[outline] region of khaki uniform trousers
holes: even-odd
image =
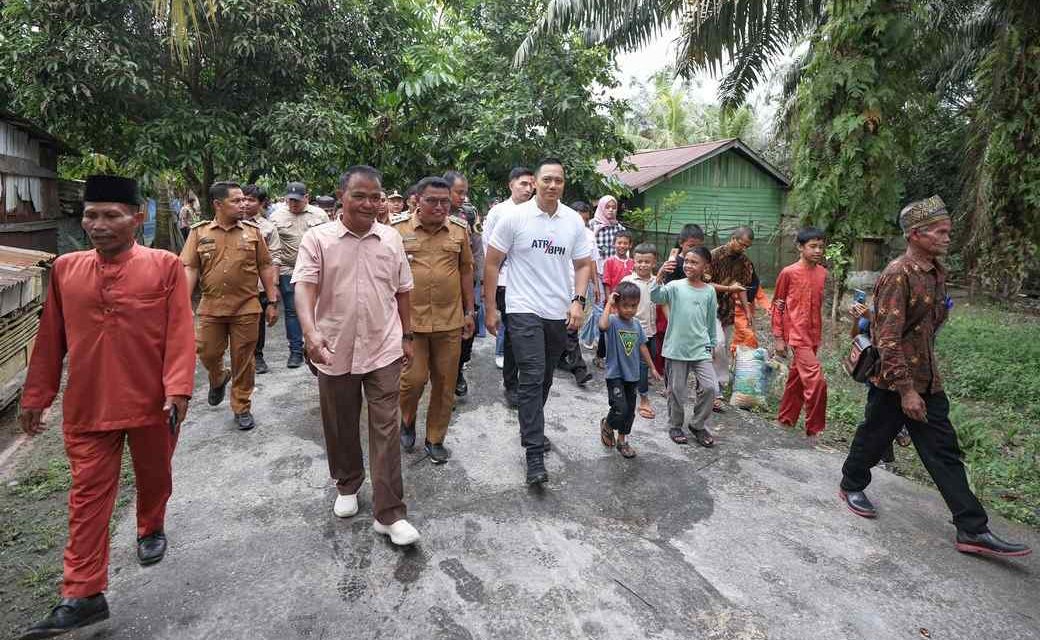
[[[230,342],[231,367],[231,385],[230,404],[235,415],[251,410],[251,396],[254,390],[255,374],[255,359],[254,354],[259,332],[258,323],[260,314],[246,314],[235,316],[199,316],[197,331],[197,353],[208,374],[210,387],[216,387],[222,383],[225,375],[224,354]]]
[[[401,416],[406,423],[414,423],[417,414],[418,404],[427,382],[431,382],[430,400],[427,413],[426,430],[426,440],[433,444],[443,444],[454,405],[454,391],[459,369],[459,362],[462,346],[462,328],[452,330],[427,333],[415,333],[413,357],[404,370],[401,381]]]

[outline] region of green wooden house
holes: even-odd
[[[780,266],[780,227],[790,183],[788,178],[737,138],[667,149],[643,151],[628,156],[622,167],[635,167],[620,171],[613,161],[600,161],[598,171],[608,179],[620,182],[633,192],[633,196],[623,203],[623,209],[646,207],[658,212],[657,223],[651,228],[641,230],[644,238],[669,247],[683,225],[695,222],[705,230],[709,247],[725,242],[732,229],[746,224],[754,230],[757,240],[750,254],[764,281],[772,282]]]

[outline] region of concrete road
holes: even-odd
[[[954,551],[948,513],[938,493],[880,470],[870,491],[882,513],[874,522],[850,514],[836,497],[842,453],[809,450],[801,437],[734,409],[716,423],[719,445],[713,450],[671,444],[666,435],[663,402],[655,395],[659,416],[653,423],[638,418],[632,440],[640,455],[631,462],[599,445],[597,424],[606,407],[601,379],[582,392],[563,374],[558,375],[547,409],[547,431],[556,446],[547,461],[552,482],[542,491],[526,488],[516,414],[504,407],[490,339],[479,340],[469,377],[472,396],[458,407],[447,441],[453,460],[437,468],[416,453],[403,458],[409,517],[424,536],[420,545],[403,551],[371,531],[370,486],[362,488],[360,514],[342,521],[331,514],[335,491],[327,473],[314,380],[306,368],[287,370],[281,325],[268,338],[272,373],[259,377],[254,406],[258,429],[236,432],[228,406],[207,407],[203,374],[175,459],[175,490],[168,512],[169,554],[157,567],[139,568],[134,558],[134,515],[125,513],[113,537],[110,621],[79,633],[80,638],[159,639],[211,638],[280,639],[306,638],[527,639],[601,638],[722,639],[1040,639],[1040,554],[1013,563],[964,556]],[[1038,533],[994,518],[994,530],[1040,548]]]

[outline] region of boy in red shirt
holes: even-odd
[[[798,262],[783,268],[777,280],[772,309],[772,332],[774,337],[776,355],[786,357],[788,346],[793,350],[793,359],[779,411],[778,420],[783,426],[794,427],[805,404],[806,410],[805,430],[811,445],[816,445],[818,434],[825,429],[827,388],[817,352],[822,339],[822,308],[827,271],[821,264],[827,239],[821,230],[809,227],[799,231],[796,240],[800,258]]]

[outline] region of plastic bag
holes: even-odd
[[[751,348],[744,346],[737,346],[736,351],[733,382],[733,391],[730,404],[739,408],[748,409],[765,406],[770,390],[771,383],[785,366],[775,359],[770,359],[769,352],[763,348]]]
[[[598,326],[599,320],[604,310],[602,306],[594,304],[590,310],[582,327],[579,334],[579,339],[582,344],[595,344],[598,342],[600,333]]]

